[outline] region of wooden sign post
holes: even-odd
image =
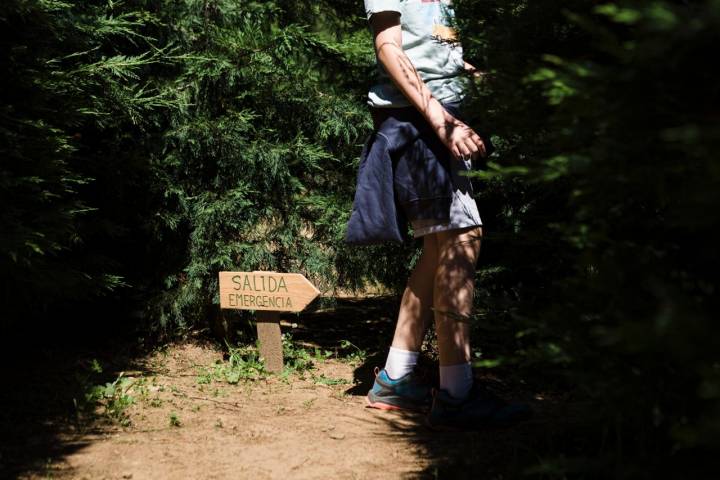
[[[320,294],[319,290],[302,275],[298,274],[261,271],[252,272],[219,272],[220,304],[223,309],[257,310],[256,316],[260,355],[264,358],[266,370],[279,373],[283,367],[282,342],[280,330],[280,311],[297,312],[301,311]]]

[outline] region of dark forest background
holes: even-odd
[[[420,243],[357,248],[343,244],[345,224],[350,213],[361,146],[372,126],[364,99],[374,73],[375,59],[361,1],[99,0],[4,0],[0,6],[0,59],[4,85],[0,92],[0,279],[2,344],[33,344],[61,340],[80,343],[129,334],[146,344],[174,338],[191,329],[233,330],[218,311],[218,270],[275,270],[301,272],[325,293],[324,306],[337,288],[356,290],[378,284],[400,292]],[[489,134],[498,150],[482,164],[475,178],[486,237],[477,274],[476,337],[505,339],[478,345],[476,367],[523,373],[534,382],[572,392],[581,425],[523,472],[547,478],[700,478],[714,467],[720,442],[720,328],[717,324],[720,163],[716,159],[720,138],[719,84],[714,68],[720,36],[719,0],[596,1],[454,0],[466,59],[485,73],[473,82],[468,102],[471,122]]]

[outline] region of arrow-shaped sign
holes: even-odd
[[[297,312],[302,310],[320,294],[319,290],[302,275],[294,273],[283,273],[263,271],[256,271],[252,272],[219,272],[220,296],[221,309],[263,310]]]
[[[219,284],[221,309],[261,310],[257,314],[257,329],[261,355],[268,370],[274,372],[283,371],[283,355],[279,311],[298,312],[302,310],[319,295],[320,291],[301,274],[260,271],[252,272],[219,272]]]

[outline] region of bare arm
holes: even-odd
[[[393,82],[411,103],[422,113],[438,136],[456,158],[468,156],[485,155],[485,147],[481,138],[468,126],[448,113],[433,96],[402,48],[402,37],[400,19],[400,15],[394,12],[380,12],[373,15],[370,20],[374,35],[374,42],[376,54],[379,61],[383,66]]]

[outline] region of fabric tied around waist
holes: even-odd
[[[441,222],[448,221],[453,189],[449,165],[452,160],[450,153],[415,107],[401,108],[373,109],[373,119],[376,127],[364,146],[358,171],[356,190],[351,215],[346,229],[345,242],[350,244],[367,245],[388,242],[403,242],[409,239],[407,228],[407,221],[432,219]],[[445,108],[454,116],[458,116],[458,104],[444,104]]]

